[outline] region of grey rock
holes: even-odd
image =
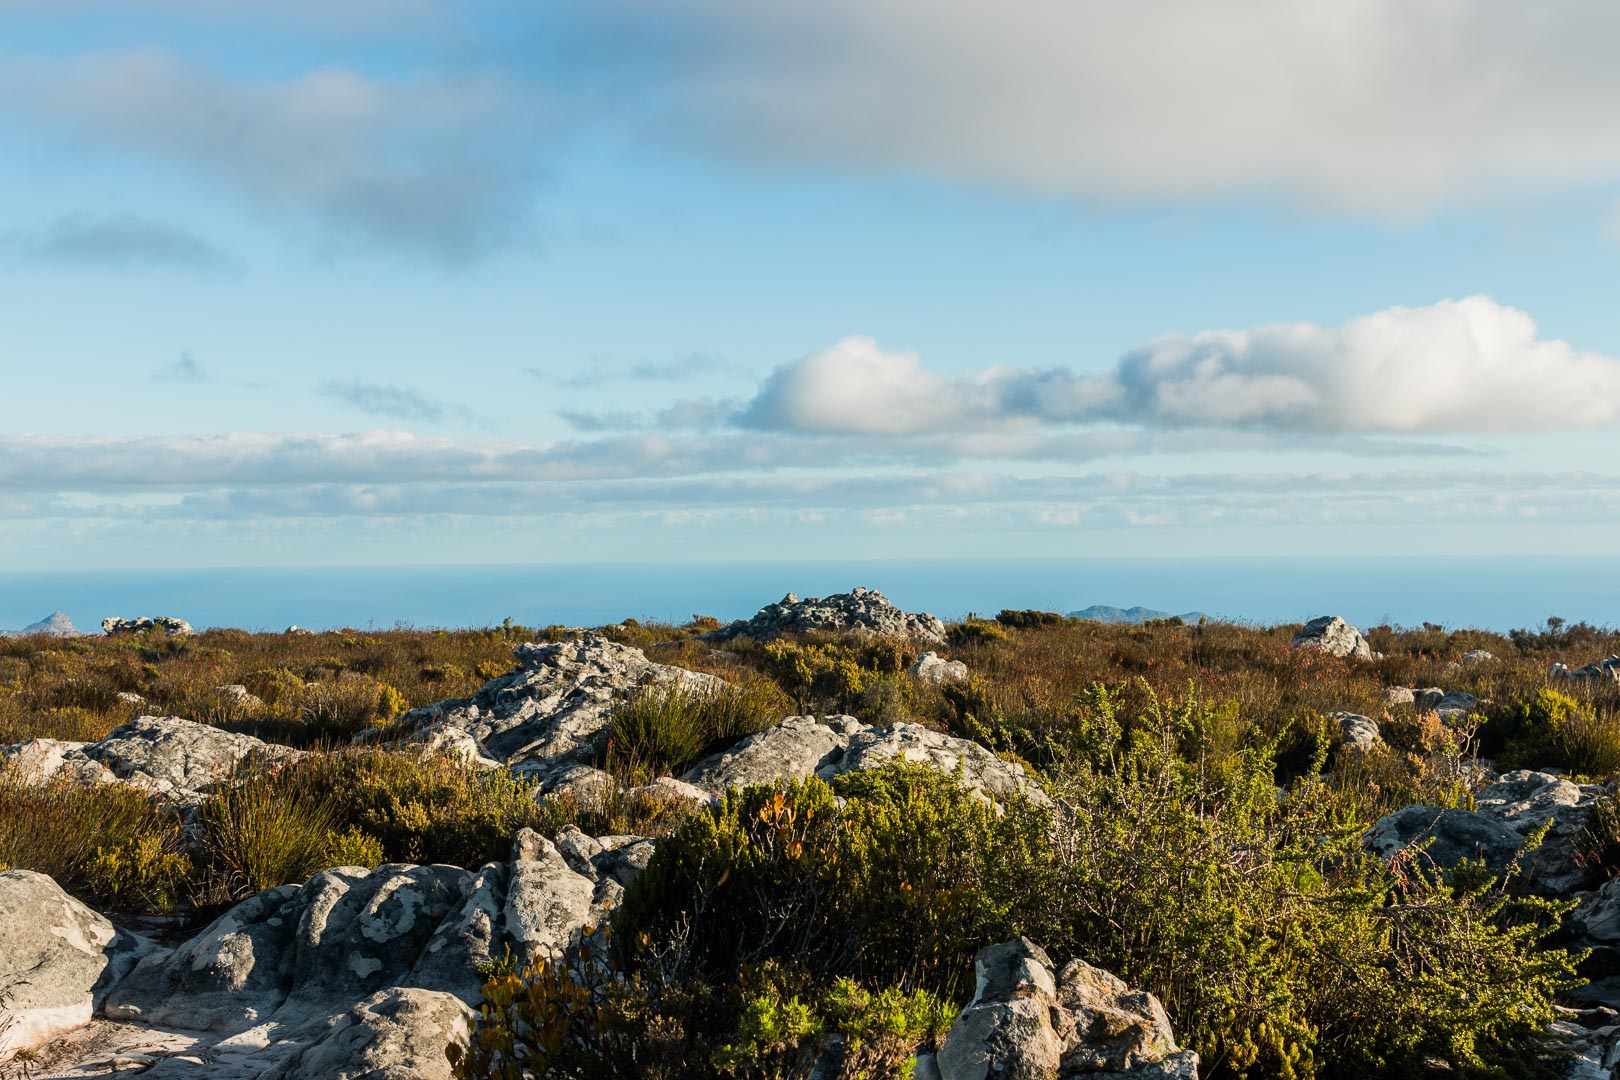
[[[127,691],[120,691],[115,694],[115,698],[119,703],[127,705],[138,705],[144,703],[144,698],[139,694]]]
[[[1197,1054],[1179,1049],[1163,1006],[1150,994],[1134,991],[1112,975],[1075,959],[1057,976],[1045,951],[1024,938],[983,948],[975,959],[976,987],[973,999],[956,1019],[930,1067],[941,1080],[1011,1080],[1028,1077],[1174,1077],[1197,1080]]]
[[[1562,663],[1554,663],[1549,670],[1549,681],[1589,681],[1601,683],[1620,683],[1620,656],[1611,656],[1605,659],[1593,661],[1577,669],[1572,670]]]
[[[284,632],[287,636],[315,636],[315,631],[290,624]]]
[[[1389,707],[1415,704],[1415,695],[1412,688],[1396,686],[1385,689],[1385,704]]]
[[[115,781],[116,777],[110,769],[84,755],[85,743],[48,739],[35,739],[0,747],[0,762],[4,763],[13,776],[28,784],[42,784],[59,777],[80,786]]]
[[[150,617],[143,616],[133,619],[110,617],[102,621],[101,626],[103,633],[109,636],[120,636],[136,634],[155,628],[162,629],[172,636],[188,636],[193,634],[193,628],[186,620],[163,616]]]
[[[873,769],[897,760],[929,764],[947,773],[962,768],[964,784],[986,796],[1002,800],[1020,792],[1044,805],[1048,798],[1026,777],[1021,766],[1003,760],[972,741],[956,738],[913,723],[898,723],[889,727],[865,726],[849,715],[825,718],[794,715],[697,764],[681,780],[717,797],[729,788],[742,788],[816,776],[826,780],[846,772]]]
[[[1467,651],[1453,663],[1452,667],[1468,667],[1491,662],[1496,659],[1494,654],[1486,650],[1480,649]]]
[[[848,746],[850,729],[859,729],[859,722],[847,717],[834,717],[826,724],[811,716],[791,716],[702,761],[683,775],[682,780],[713,795],[721,794],[729,788],[742,788],[814,775],[830,755],[839,754]]]
[[[572,870],[594,880],[597,876],[592,860],[602,855],[604,851],[600,843],[573,824],[567,824],[559,831],[553,844]]]
[[[1339,725],[1341,732],[1341,744],[1355,751],[1364,753],[1372,750],[1379,742],[1379,730],[1376,722],[1366,716],[1349,712],[1334,712],[1328,717]]]
[[[0,873],[0,992],[13,1022],[0,1030],[0,1063],[19,1051],[35,1049],[50,1039],[88,1024],[108,984],[122,976],[151,945],[143,938],[116,929],[108,920],[64,892],[49,876],[17,869]]]
[[[1482,702],[1480,698],[1472,694],[1459,691],[1445,693],[1434,705],[1433,709],[1443,720],[1454,721],[1463,719],[1477,711]]]
[[[301,751],[176,717],[142,716],[113,730],[106,739],[85,745],[76,753],[109,769],[115,777],[180,801],[195,801],[203,794],[231,778],[245,762],[263,763],[290,760],[303,755]]]
[[[1440,867],[1450,867],[1463,858],[1481,859],[1495,870],[1508,865],[1531,833],[1549,825],[1542,844],[1521,861],[1528,882],[1540,892],[1561,896],[1582,883],[1586,873],[1575,864],[1575,845],[1594,804],[1605,792],[1600,786],[1575,784],[1560,776],[1527,770],[1508,772],[1475,795],[1475,811],[1410,806],[1376,821],[1365,838],[1367,848],[1388,859],[1402,849],[1434,837],[1424,856]]]
[[[296,1047],[288,1059],[264,1075],[265,1080],[450,1080],[455,1075],[447,1054],[448,1045],[467,1046],[473,1010],[455,995],[417,988],[391,987],[368,997],[343,1014],[320,1018],[289,1036]]]
[[[725,683],[714,676],[650,662],[641,650],[620,644],[598,634],[587,634],[564,642],[522,645],[514,652],[519,665],[511,672],[491,681],[470,697],[443,701],[404,714],[395,725],[396,731],[421,733],[443,728],[457,728],[470,734],[484,754],[551,789],[576,765],[588,764],[597,751],[614,706],[628,696],[655,687],[702,692],[720,689]]]
[[[623,793],[627,800],[643,799],[655,802],[703,805],[713,801],[713,793],[688,782],[671,777],[659,777],[644,785],[628,789]]]
[[[1436,710],[1439,704],[1446,696],[1446,691],[1438,687],[1429,687],[1414,689],[1414,705],[1419,712],[1431,712]]]
[[[910,638],[927,644],[942,645],[946,640],[944,623],[933,615],[908,613],[896,607],[876,590],[858,587],[846,593],[802,600],[791,592],[781,601],[764,607],[750,619],[737,621],[702,636],[704,640],[726,641],[741,637],[766,640],[788,634],[825,633],[851,633]]]
[[[256,707],[263,704],[262,700],[250,692],[243,684],[228,684],[216,687],[216,692],[232,704],[247,707]]]
[[[1358,630],[1337,616],[1325,616],[1309,621],[1290,642],[1293,647],[1321,651],[1333,656],[1369,660],[1373,658],[1371,648]]]
[[[967,680],[969,674],[967,665],[961,661],[945,660],[933,652],[922,653],[909,669],[909,674],[919,682],[928,685],[935,686]]]

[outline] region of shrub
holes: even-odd
[[[208,900],[237,899],[274,886],[303,881],[318,870],[327,868],[338,818],[332,804],[323,798],[312,798],[283,784],[279,771],[248,772],[202,806],[200,814],[202,844],[210,862]]]
[[[995,616],[995,621],[1003,627],[1022,630],[1038,630],[1062,626],[1066,621],[1066,617],[1058,613],[1038,610],[1016,610],[1004,609]]]
[[[608,729],[609,755],[606,763],[609,770],[631,782],[642,782],[655,776],[682,773],[704,756],[776,722],[788,713],[792,704],[775,684],[756,677],[739,686],[728,686],[715,690],[690,689],[676,685],[646,687],[615,708]]]
[[[1481,734],[1487,748],[1498,748],[1498,764],[1503,768],[1562,768],[1580,775],[1605,777],[1620,769],[1620,723],[1611,717],[1598,715],[1593,707],[1559,691],[1541,688],[1532,698],[1515,700],[1483,726]]]
[[[12,768],[0,763],[0,868],[28,869],[48,874],[69,892],[102,911],[167,910],[183,898],[185,878],[190,869],[183,830],[178,815],[154,802],[146,793],[122,784],[81,786],[59,777],[39,785],[26,782]]]
[[[1007,638],[1006,632],[998,622],[970,618],[950,626],[947,631],[947,641],[954,649],[1003,641]]]

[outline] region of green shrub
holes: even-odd
[[[1495,750],[1500,768],[1564,768],[1578,775],[1604,777],[1620,770],[1620,723],[1612,717],[1599,715],[1593,707],[1567,694],[1546,688],[1538,690],[1532,698],[1513,700],[1482,727],[1481,736],[1487,751]]]
[[[1032,609],[1020,610],[1003,609],[995,616],[995,622],[1006,628],[1024,630],[1038,630],[1064,626],[1066,619],[1064,615],[1058,613]]]
[[[952,625],[947,630],[947,641],[954,649],[1006,641],[1007,633],[998,622],[978,619],[969,619]]]
[[[784,718],[793,705],[775,684],[757,677],[741,685],[712,690],[690,689],[679,686],[656,686],[643,689],[615,708],[608,729],[607,769],[635,784],[657,776],[684,772],[703,757]]]
[[[246,773],[202,806],[199,818],[202,828],[202,843],[211,867],[207,898],[213,900],[238,899],[274,886],[301,881],[332,864],[328,858],[339,819],[330,801],[294,790],[284,784],[279,770]]]
[[[50,875],[66,890],[94,908],[112,911],[167,910],[185,897],[185,879],[190,869],[184,833],[178,816],[143,792],[123,784],[78,785],[60,777],[41,784],[26,783],[14,768],[0,763],[0,869],[27,869]]]

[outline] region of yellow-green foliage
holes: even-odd
[[[1485,725],[1484,734],[1489,750],[1499,748],[1498,763],[1504,768],[1563,768],[1582,776],[1607,777],[1620,769],[1620,723],[1612,715],[1600,716],[1592,705],[1560,691],[1543,688],[1529,698],[1512,701]]]
[[[63,888],[93,906],[109,911],[166,910],[186,897],[185,880],[192,866],[185,854],[185,836],[177,814],[160,806],[144,792],[119,784],[80,786],[60,777],[39,785],[25,782],[15,768],[0,764],[0,868],[33,870],[52,876]]]
[[[615,708],[608,729],[607,768],[627,781],[638,784],[659,775],[680,774],[703,757],[784,718],[793,705],[773,682],[756,677],[740,685],[729,685],[716,690],[688,689],[678,686],[656,686],[643,689]]]
[[[871,722],[883,723],[907,718],[912,701],[910,682],[899,674],[916,658],[905,646],[889,639],[875,638],[858,641],[826,641],[803,644],[786,639],[765,644],[760,655],[763,670],[786,692],[801,713],[851,712]]]
[[[338,816],[330,800],[295,790],[283,782],[281,773],[268,771],[247,773],[205,804],[199,816],[211,871],[211,898],[236,899],[281,884],[302,882],[317,871],[341,861],[329,858],[337,834]]]

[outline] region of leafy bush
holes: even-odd
[[[60,777],[39,785],[26,782],[14,768],[0,763],[0,869],[28,869],[48,874],[69,892],[102,911],[167,910],[184,898],[186,877],[191,868],[181,822],[175,813],[158,805],[145,792],[120,784],[81,786]]]
[[[998,622],[972,618],[953,624],[947,630],[947,641],[953,647],[958,648],[1004,641],[1007,639],[1007,633]]]
[[[1557,768],[1588,776],[1608,776],[1620,769],[1620,723],[1611,717],[1599,716],[1594,708],[1561,691],[1542,688],[1531,698],[1512,701],[1484,726],[1481,733],[1487,750],[1496,750],[1499,765],[1504,768]]]
[[[1024,610],[1003,609],[995,617],[996,622],[1005,628],[1024,630],[1038,630],[1062,626],[1066,621],[1066,617],[1058,613],[1032,609]]]

